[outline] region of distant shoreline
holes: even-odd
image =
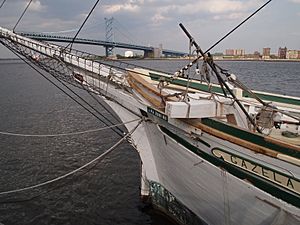
[[[219,61],[254,61],[269,62],[300,62],[300,59],[253,59],[249,58],[241,59],[226,59],[214,58],[214,60]]]
[[[241,61],[245,61],[262,62],[300,62],[300,59],[258,59],[246,58],[242,58],[238,59],[238,58],[233,59],[227,58],[222,58],[214,57],[214,60],[217,61],[237,61],[237,62]],[[123,60],[125,61],[144,60],[189,60],[189,58],[172,58],[165,57],[167,58],[128,58],[116,59],[121,61]],[[22,59],[16,58],[0,58],[0,61],[17,61]],[[191,58],[192,61],[195,58]]]
[[[214,57],[214,61],[247,61],[264,62],[300,62],[300,59],[255,59],[249,58],[237,59],[229,59],[227,58],[225,59]],[[189,58],[141,58],[144,60],[189,60]],[[127,60],[139,60],[137,59],[124,59]],[[191,58],[191,60],[194,60],[196,58]]]

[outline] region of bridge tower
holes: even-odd
[[[113,17],[109,18],[105,18],[105,24],[106,28],[105,26],[106,33],[105,35],[107,43],[108,42],[114,42],[113,24],[114,19]],[[113,54],[113,50],[114,46],[107,46],[105,47],[106,51],[106,57],[112,56]]]

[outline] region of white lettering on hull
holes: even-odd
[[[300,195],[300,181],[294,178],[279,172],[271,169],[262,165],[232,154],[220,149],[213,149],[212,152],[215,156],[222,159],[226,162],[229,163],[246,171],[256,175],[262,178],[270,181],[280,186]]]

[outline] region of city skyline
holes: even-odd
[[[183,6],[180,0],[118,0],[103,0],[97,7],[81,33],[80,37],[105,40],[105,31],[104,18],[114,17],[119,28],[123,27],[117,38],[122,38],[127,41],[157,47],[162,44],[165,49],[171,49],[181,51],[188,51],[188,40],[177,24],[183,23],[203,49],[207,49],[245,18],[267,1],[257,0],[187,0]],[[273,1],[265,8],[213,49],[212,52],[221,52],[226,49],[243,47],[247,53],[260,50],[266,46],[275,49],[281,46],[290,49],[300,49],[300,33],[298,29],[300,16],[300,0],[284,0],[280,1]],[[68,34],[72,36],[82,23],[95,1],[91,0],[83,2],[78,0],[34,0],[15,31],[59,32],[69,30],[74,30]],[[28,1],[20,0],[6,1],[0,11],[0,26],[12,29],[25,7]],[[5,55],[8,51],[1,46],[0,51],[0,57]],[[103,53],[103,49],[99,46],[98,53]],[[92,51],[93,47],[84,47]]]
[[[278,48],[273,50],[272,48],[268,47],[263,47],[262,49],[258,49],[252,52],[248,52],[243,48],[232,48],[226,49],[219,53],[224,53],[226,55],[226,52],[235,52],[231,54],[227,54],[228,55],[239,55],[256,54],[254,53],[258,52],[263,55],[277,55],[280,50],[280,49],[285,48],[287,52],[288,51],[300,51],[300,49],[290,49],[285,46],[279,46]],[[269,53],[268,54],[264,54],[265,49],[266,50],[269,49]]]
[[[213,55],[218,56],[220,56],[226,58],[231,58],[229,57],[238,58],[261,59],[285,59],[300,60],[300,50],[294,49],[288,49],[285,47],[279,47],[276,53],[271,52],[271,48],[267,47],[266,47],[261,50],[263,51],[256,51],[252,53],[247,52],[246,53],[244,49],[225,49],[224,54],[222,53],[217,53]]]

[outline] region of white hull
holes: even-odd
[[[300,222],[299,218],[300,210],[281,201],[262,191],[245,181],[239,179],[199,157],[169,137],[165,136],[156,126],[152,124],[147,126],[147,133],[150,137],[150,142],[153,147],[154,155],[159,178],[158,182],[173,194],[182,203],[208,224],[269,224],[277,224],[276,222],[281,221],[281,224],[297,224],[296,221]]]
[[[151,121],[145,121],[136,133],[132,137],[134,145],[140,154],[143,166],[142,183],[146,184],[146,192],[144,187],[142,194],[148,194],[149,182],[154,182],[160,184],[184,206],[190,210],[205,223],[214,225],[223,224],[239,225],[242,224],[248,225],[259,224],[295,224],[300,223],[300,209],[289,204],[257,188],[247,181],[239,179],[221,168],[216,166],[197,155],[161,131],[153,116]],[[210,152],[212,147],[217,147],[228,148],[224,142],[213,137],[205,133],[202,138],[212,146],[208,147],[201,143],[197,143],[191,139],[189,141],[205,152]],[[126,110],[122,110],[116,103],[108,102],[124,122],[130,118]],[[162,122],[164,126],[174,130],[174,127],[166,122]],[[177,130],[177,135],[184,138],[184,132]],[[172,216],[176,217],[177,215],[163,208],[164,211]],[[244,151],[241,147],[235,146],[239,151]],[[126,126],[129,129],[135,125],[131,124]],[[255,158],[263,157],[252,154]],[[185,223],[179,218],[175,218],[180,222]],[[166,201],[171,200],[167,196]]]

